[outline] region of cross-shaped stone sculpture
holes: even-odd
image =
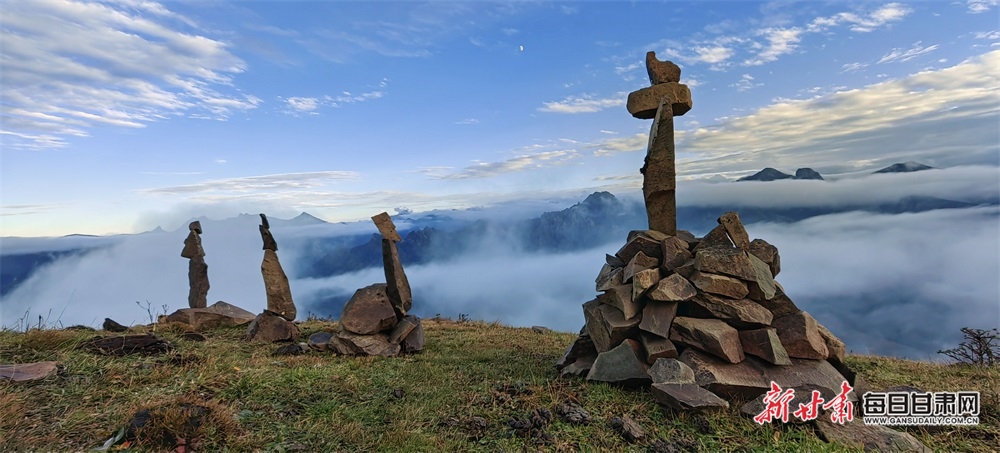
[[[627,109],[637,119],[655,119],[650,131],[645,164],[640,170],[643,175],[643,189],[649,229],[670,235],[676,235],[676,204],[675,191],[676,187],[674,129],[673,117],[683,115],[692,108],[691,92],[687,86],[679,83],[681,69],[671,61],[657,61],[654,51],[649,51],[646,56],[646,64],[651,86],[630,93],[627,102]]]

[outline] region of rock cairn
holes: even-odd
[[[585,325],[556,366],[562,376],[584,376],[589,380],[632,386],[648,386],[659,403],[679,410],[729,407],[729,400],[748,401],[744,413],[757,409],[774,382],[801,395],[817,389],[827,401],[840,393],[845,380],[856,388],[848,397],[855,402],[865,383],[844,365],[845,344],[794,304],[774,278],[781,270],[778,249],[760,238],[751,241],[736,212],[727,212],[718,219],[718,225],[701,239],[676,228],[673,117],[691,110],[691,91],[680,83],[680,69],[671,62],[660,62],[651,51],[647,55],[647,68],[652,86],[629,94],[627,108],[635,118],[654,119],[647,151],[643,188],[650,230],[629,232],[626,243],[613,255],[608,255],[596,281],[597,298],[583,304]]]
[[[277,244],[269,229],[269,224],[265,214],[261,213],[261,224],[259,228],[263,243],[264,256],[261,267],[266,292],[267,308],[250,323],[246,337],[250,340],[257,340],[273,342],[296,340],[300,334],[298,327],[292,322],[296,316],[296,308],[293,301],[287,277],[282,268],[277,255]]]
[[[203,232],[199,221],[194,221],[189,224],[189,233],[184,242],[184,247],[181,253],[182,257],[189,258],[189,295],[188,299],[190,308],[205,308],[207,305],[207,294],[210,287],[207,272],[208,267],[204,259],[205,253],[202,246],[200,236]]]
[[[371,218],[382,236],[382,252],[386,283],[374,284],[357,290],[344,307],[340,319],[340,330],[330,337],[325,349],[341,354],[350,355],[368,355],[395,356],[401,353],[412,353],[421,351],[424,347],[424,334],[420,318],[406,313],[412,308],[411,290],[400,260],[396,243],[402,241],[389,215],[384,212]]]

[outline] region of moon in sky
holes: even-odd
[[[520,46],[519,47],[520,51],[523,52],[524,50],[524,46],[522,45]]]

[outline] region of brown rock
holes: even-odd
[[[654,268],[641,271],[634,274],[632,282],[632,300],[637,301],[660,281],[660,272],[658,268]]]
[[[320,332],[316,332],[312,334],[308,337],[307,344],[309,348],[321,351],[326,351],[328,344],[332,338],[333,334],[329,332],[322,331]]]
[[[729,408],[729,403],[708,390],[696,384],[654,383],[651,387],[651,392],[658,403],[678,411],[699,410],[724,409]]]
[[[660,280],[647,295],[648,298],[655,301],[668,302],[677,302],[689,300],[697,294],[697,290],[691,284],[687,279],[677,274],[673,274]]]
[[[388,337],[388,341],[391,343],[398,344],[405,338],[420,324],[420,319],[410,314],[400,318],[396,326],[392,330]]]
[[[620,417],[616,416],[611,418],[609,421],[609,425],[627,441],[631,443],[641,440],[645,437],[645,433],[639,424],[626,415]]]
[[[750,240],[748,235],[736,212],[728,212],[716,220],[722,226],[723,226],[732,242],[735,246],[745,251],[749,249]]]
[[[641,316],[626,320],[621,311],[612,306],[601,303],[596,299],[583,304],[587,330],[598,353],[605,352],[618,345],[624,340],[632,336],[638,328]]]
[[[166,322],[178,322],[187,324],[200,331],[221,326],[232,326],[245,324],[253,321],[256,317],[253,313],[222,301],[218,301],[212,305],[206,308],[192,308],[180,309],[166,317]]]
[[[732,363],[738,363],[745,360],[738,333],[733,327],[718,319],[703,319],[684,317],[676,317],[673,322],[669,338],[673,342],[686,344],[718,356]]]
[[[742,299],[747,296],[748,290],[747,285],[740,280],[722,275],[705,272],[694,271],[689,279],[697,288],[705,292],[725,296],[734,299]]]
[[[597,358],[597,354],[580,357],[578,358],[571,363],[560,369],[560,376],[564,377],[569,376],[573,376],[586,377],[589,373],[589,372]]]
[[[628,386],[639,386],[649,384],[651,379],[648,373],[648,366],[641,357],[641,347],[637,341],[631,339],[627,339],[612,349],[598,354],[597,358],[587,376],[587,380],[613,383]]]
[[[657,101],[658,105],[654,121],[649,134],[649,142],[644,166],[639,170],[643,175],[643,191],[649,228],[671,236],[676,236],[676,202],[675,193],[676,185],[675,162],[674,123],[669,101],[664,97]],[[668,86],[673,84],[664,84],[659,86]]]
[[[625,266],[626,262],[620,258],[614,255],[606,254],[606,264],[607,264],[615,268],[620,268]]]
[[[686,230],[678,230],[676,237],[684,241],[689,244],[688,250],[692,249],[694,243],[698,242],[698,239],[690,232]]]
[[[193,258],[197,256],[204,256],[205,254],[198,233],[192,230],[189,233],[184,242],[184,248],[182,249],[181,256],[185,258]]]
[[[650,258],[654,258],[658,261],[662,256],[662,252],[660,242],[655,240],[644,234],[637,234],[623,246],[619,250],[615,256],[622,260],[623,262],[628,263],[640,252]]]
[[[640,250],[629,261],[627,265],[623,268],[622,279],[622,283],[629,283],[635,274],[641,271],[658,267],[659,261],[655,258],[650,257]]]
[[[771,271],[772,277],[776,277],[780,271],[780,258],[777,247],[776,247],[761,239],[754,239],[750,244],[748,251],[755,256],[768,265]]]
[[[52,361],[46,361],[44,362],[39,362],[19,364],[4,364],[0,365],[0,381],[5,380],[9,380],[15,382],[21,382],[41,380],[56,375],[58,371],[58,362]]]
[[[765,300],[761,294],[759,298],[752,299],[769,310],[773,315],[776,318],[801,312],[801,311],[784,292],[780,285],[776,283],[776,288],[775,297]],[[748,297],[753,298],[755,295],[752,290]]]
[[[189,308],[205,308],[207,304],[207,294],[210,288],[207,271],[208,267],[204,260],[203,255],[196,255],[189,260]]]
[[[369,335],[360,335],[347,331],[342,331],[332,338],[330,347],[340,354],[349,355],[364,355],[389,357],[396,356],[400,351],[402,347],[398,344],[390,343],[386,335],[381,333]]]
[[[776,329],[782,344],[790,357],[818,360],[825,360],[829,354],[826,344],[818,329],[818,324],[812,316],[805,312],[798,313],[784,316],[774,319],[773,325]]]
[[[739,331],[739,337],[745,353],[761,358],[772,364],[779,365],[790,365],[791,363],[786,351],[782,345],[775,329],[773,328],[763,328],[759,329]]]
[[[646,332],[640,332],[640,341],[644,349],[647,363],[652,364],[658,359],[673,358],[678,357],[678,352],[674,344],[668,339],[664,337]]]
[[[674,269],[675,273],[688,280],[695,271],[694,260],[690,259],[682,265]]]
[[[102,329],[109,332],[125,332],[129,328],[109,318],[105,318],[105,319],[102,325]]]
[[[679,303],[675,302],[668,302],[650,301],[645,305],[641,319],[638,327],[642,330],[665,338],[669,336],[670,332],[670,328],[676,315]]]
[[[276,252],[278,249],[276,242],[269,230],[269,225],[265,214],[261,213],[260,215],[261,219],[261,224],[259,227],[259,231],[261,235],[263,243],[263,250],[270,250]]]
[[[818,436],[827,442],[840,444],[846,447],[868,451],[893,452],[928,452],[932,451],[910,434],[894,430],[885,426],[877,425],[867,425],[858,418],[843,424],[834,423],[827,417],[821,417],[814,422]]]
[[[605,264],[602,268],[598,276],[595,280],[597,291],[605,291],[615,286],[623,285],[622,276],[622,268],[617,268],[610,266],[612,265]]]
[[[754,398],[770,389],[770,383],[759,368],[753,365],[761,362],[756,361],[752,356],[739,363],[728,363],[710,354],[689,347],[680,354],[679,360],[690,367],[693,371],[697,385],[704,387],[717,394],[729,397],[739,397],[745,399],[750,399]]]
[[[659,243],[671,236],[666,234],[659,231],[653,230],[633,230],[628,233],[627,242],[629,242],[639,236],[643,236],[654,241]]]
[[[387,212],[383,212],[373,217],[371,217],[383,239],[395,242],[403,241],[402,239],[396,230],[395,226],[391,218]]]
[[[692,252],[697,253],[699,250],[713,248],[723,248],[728,249],[735,248],[726,231],[724,225],[718,225],[711,230],[702,238],[694,248]]]
[[[776,285],[769,268],[766,263],[762,261],[753,254],[747,254],[747,257],[755,274],[755,278],[749,282],[748,286],[753,288],[755,295],[761,300],[768,300],[773,298],[776,293]]]
[[[641,313],[643,307],[642,300],[632,300],[633,285],[622,285],[614,287],[598,296],[600,302],[614,307],[621,311],[626,320],[632,319]]]
[[[662,253],[661,268],[667,271],[671,271],[694,258],[688,248],[688,243],[675,236],[673,236],[661,242]]]
[[[659,61],[652,50],[646,53],[646,66],[651,85],[656,85],[664,83],[680,81],[681,70],[677,65],[670,61]]]
[[[734,247],[728,248],[717,247],[715,248],[701,248],[696,251],[694,267],[699,271],[726,275],[746,280],[756,280],[756,274],[746,253],[740,249]]]
[[[257,316],[249,325],[245,339],[251,341],[277,342],[286,341],[293,341],[297,340],[300,334],[299,328],[295,324],[278,314],[265,309],[264,312]]]
[[[387,284],[386,293],[393,308],[398,318],[402,318],[412,307],[412,296],[411,289],[401,263],[397,249],[396,242],[388,239],[382,239],[382,248],[383,266]]]
[[[654,384],[660,383],[679,384],[695,384],[695,376],[693,370],[684,363],[675,358],[660,358],[655,361],[651,367],[649,372]]]
[[[562,357],[555,364],[558,371],[573,363],[582,357],[592,356],[596,358],[597,352],[596,348],[585,325],[581,330],[580,335],[571,343]]]
[[[846,354],[846,348],[845,344],[823,325],[817,322],[817,326],[819,333],[828,349],[828,354],[827,359],[843,363]]]
[[[340,319],[340,324],[348,331],[361,335],[368,335],[394,328],[397,323],[396,315],[386,293],[386,284],[374,284],[357,290],[344,307]]]
[[[695,316],[701,317],[716,318],[738,328],[749,329],[768,326],[772,323],[773,316],[769,311],[757,303],[744,299],[740,300],[723,298],[715,295],[702,293],[691,299],[690,313]]]
[[[416,318],[416,327],[405,337],[400,345],[403,353],[414,353],[422,351],[425,347],[425,337],[420,318]]]
[[[287,277],[282,268],[275,250],[265,249],[261,269],[262,274],[265,286],[267,301],[267,309],[281,316],[290,321],[294,320],[297,314],[296,308],[293,301]]]
[[[637,119],[654,119],[662,100],[668,107],[668,111],[673,116],[681,116],[689,111],[693,106],[690,89],[686,85],[678,83],[663,83],[631,92],[628,96],[626,107],[630,114]]]
[[[203,233],[200,221],[194,221],[190,223],[189,224],[189,231],[196,232],[194,233],[200,234],[199,235]]]

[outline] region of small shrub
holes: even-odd
[[[937,353],[944,354],[961,363],[983,366],[995,366],[1000,365],[1000,331],[996,329],[974,329],[966,327],[961,329],[965,339],[956,349],[941,350]]]

